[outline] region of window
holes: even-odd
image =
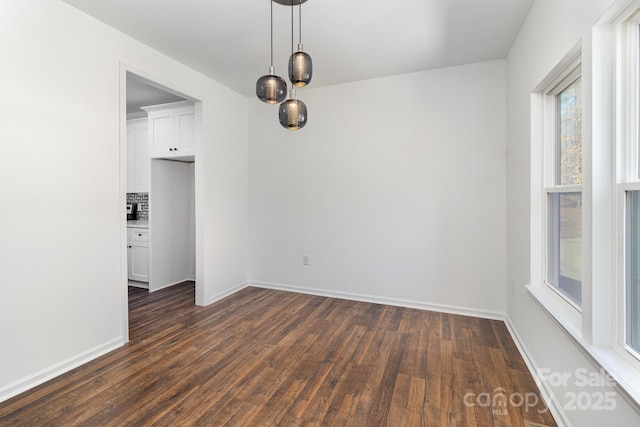
[[[580,310],[582,302],[582,84],[580,64],[574,61],[559,76],[544,94],[546,111],[545,118],[545,183],[546,237],[544,248],[546,256],[545,283],[573,307]]]
[[[618,206],[622,216],[618,224],[621,230],[623,254],[620,267],[620,313],[619,338],[621,347],[636,358],[640,358],[640,180],[638,127],[640,123],[637,112],[640,111],[638,91],[640,74],[638,68],[640,57],[639,29],[640,17],[636,11],[619,28],[619,40],[621,47],[620,98],[618,113],[622,123],[619,133],[618,162],[619,166],[618,181],[619,195]]]

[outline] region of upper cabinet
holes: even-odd
[[[188,158],[192,159],[195,154],[195,135],[194,106],[192,102],[188,101],[179,102],[146,107],[142,108],[148,113],[148,121],[149,137],[151,148],[151,157],[156,158],[175,159]]]
[[[144,118],[143,119],[127,120],[127,140],[126,144],[127,150],[127,165],[126,188],[127,193],[144,193],[149,192],[149,170],[150,161],[148,131],[148,120]]]

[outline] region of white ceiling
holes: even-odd
[[[302,5],[302,39],[305,51],[313,57],[314,73],[310,87],[315,87],[495,59],[505,58],[534,0],[310,0]],[[254,96],[256,79],[269,71],[269,0],[63,0],[74,6],[246,96]],[[276,73],[287,79],[287,63],[291,50],[291,8],[274,3],[274,62]],[[295,44],[298,37],[296,20]]]
[[[185,99],[150,84],[145,80],[133,75],[127,74],[127,116],[130,117],[137,115],[141,117],[147,115],[140,107],[181,101]]]

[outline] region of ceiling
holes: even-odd
[[[310,87],[322,86],[489,60],[505,58],[534,0],[310,0],[302,5],[302,38],[304,50],[313,57],[314,73]],[[270,4],[269,0],[64,0],[64,1],[246,96],[254,96],[256,79],[269,71],[269,22]],[[291,7],[274,4],[274,62],[276,73],[286,78],[288,58],[291,52]],[[296,7],[296,45],[298,40]]]
[[[126,105],[128,118],[139,117],[146,117],[146,113],[140,107],[148,106],[180,101],[185,99],[156,87],[149,82],[137,76],[127,73],[127,88],[126,92],[127,98]]]

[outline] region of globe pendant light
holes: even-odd
[[[256,83],[256,95],[260,100],[269,104],[276,104],[281,102],[285,99],[287,90],[287,85],[284,79],[275,74],[275,69],[273,65],[273,1],[270,0],[271,12],[271,64],[269,68],[269,74],[260,77]]]
[[[281,104],[279,108],[279,120],[281,125],[288,130],[298,130],[304,127],[307,122],[307,108],[304,102],[296,99],[295,91],[292,87],[290,98]]]
[[[302,1],[299,0],[299,36],[298,51],[292,54],[289,60],[289,64],[288,68],[290,80],[295,87],[303,87],[309,84],[312,77],[312,60],[310,56],[303,51],[303,46],[301,38],[301,7]],[[293,25],[293,15],[292,17],[292,27]]]
[[[285,80],[275,74],[273,65],[269,69],[269,74],[259,78],[256,84],[256,96],[262,101],[269,104],[276,104],[283,101],[285,98],[287,90],[287,86]]]

